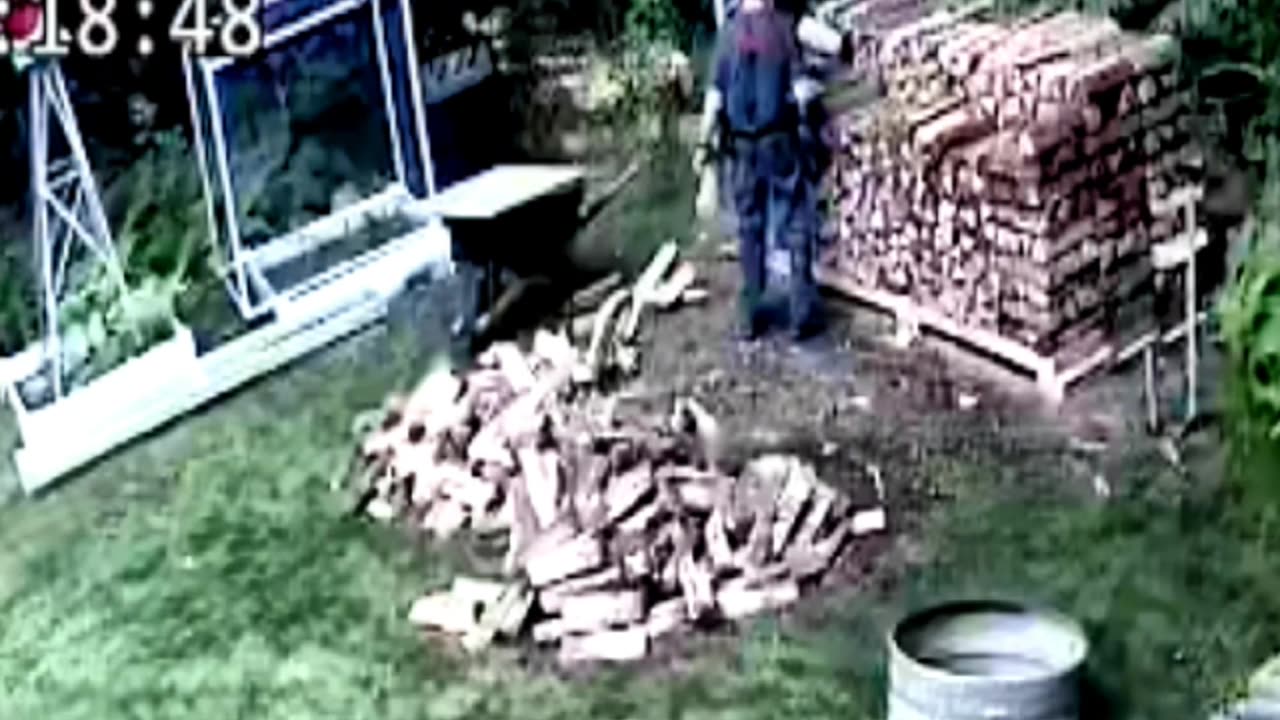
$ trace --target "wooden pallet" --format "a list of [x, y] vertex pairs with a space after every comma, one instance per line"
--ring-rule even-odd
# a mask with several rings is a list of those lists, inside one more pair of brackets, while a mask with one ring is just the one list
[[1147, 334], [1138, 334], [1138, 340], [1109, 340], [1098, 347], [1075, 357], [1043, 354], [1026, 345], [989, 330], [964, 325], [935, 310], [923, 307], [907, 297], [886, 291], [862, 286], [827, 267], [817, 267], [814, 275], [820, 285], [848, 299], [880, 309], [894, 317], [899, 338], [913, 337], [922, 330], [928, 330], [966, 348], [996, 359], [1022, 373], [1032, 377], [1040, 394], [1052, 404], [1061, 403], [1070, 387], [1094, 373], [1111, 367], [1122, 360], [1122, 352], [1127, 351], [1132, 358], [1134, 342], [1154, 341], [1154, 336], [1147, 340]]

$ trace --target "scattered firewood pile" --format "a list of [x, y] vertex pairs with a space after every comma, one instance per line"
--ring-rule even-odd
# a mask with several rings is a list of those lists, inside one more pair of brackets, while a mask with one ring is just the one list
[[698, 273], [691, 261], [678, 261], [678, 248], [674, 241], [660, 247], [634, 282], [628, 287], [619, 273], [613, 273], [579, 292], [569, 302], [569, 334], [574, 341], [585, 345], [585, 357], [576, 377], [581, 382], [593, 382], [612, 372], [630, 376], [638, 371], [640, 357], [637, 345], [642, 319], [649, 310], [669, 310], [705, 301], [709, 296], [708, 290], [696, 286]]
[[541, 331], [527, 354], [511, 343], [495, 344], [478, 359], [477, 368], [461, 375], [442, 373], [429, 376], [409, 396], [391, 398], [359, 448], [363, 487], [358, 511], [381, 520], [406, 522], [441, 539], [467, 530], [476, 539], [495, 537], [506, 546], [502, 581], [458, 577], [447, 591], [426, 594], [410, 610], [412, 623], [459, 638], [467, 649], [480, 650], [500, 637], [557, 646], [561, 662], [637, 659], [646, 655], [654, 639], [701, 621], [732, 620], [794, 603], [804, 588], [821, 580], [853, 538], [885, 528], [884, 505], [856, 512], [847, 496], [817, 478], [812, 467], [793, 456], [771, 455], [752, 460], [736, 477], [724, 467], [718, 423], [695, 399], [677, 400], [670, 418], [648, 424], [618, 421], [604, 397], [600, 409], [575, 396], [574, 369], [582, 360], [565, 336]]
[[1174, 71], [1176, 42], [1168, 36], [1133, 36], [1109, 20], [1066, 12], [1009, 24], [978, 20], [988, 3], [976, 3], [958, 10], [939, 12], [881, 38], [879, 62], [887, 92], [883, 100], [841, 119], [840, 148], [831, 180], [838, 207], [838, 240], [823, 264], [851, 286], [889, 292], [965, 326], [997, 333], [1045, 356], [1082, 353], [1104, 342], [1130, 319], [1147, 317], [1152, 271], [1150, 246], [1179, 236], [1185, 229], [1167, 201], [1178, 187], [1197, 183], [1202, 160], [1182, 115], [1187, 104]]

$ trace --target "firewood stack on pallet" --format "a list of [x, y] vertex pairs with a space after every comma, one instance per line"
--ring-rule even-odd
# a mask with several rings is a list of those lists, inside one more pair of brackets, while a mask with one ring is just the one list
[[886, 522], [878, 476], [871, 473], [881, 504], [858, 512], [843, 494], [817, 478], [811, 466], [791, 456], [771, 455], [749, 462], [737, 478], [722, 467], [718, 426], [710, 414], [691, 398], [677, 401], [671, 417], [656, 427], [616, 421], [606, 398], [597, 409], [573, 397], [573, 369], [580, 361], [566, 337], [539, 332], [528, 355], [509, 342], [492, 346], [468, 374], [433, 374], [406, 398], [392, 400], [360, 448], [363, 484], [360, 512], [388, 521], [401, 520], [443, 539], [464, 530], [506, 541], [505, 578], [500, 581], [457, 578], [450, 590], [424, 595], [409, 612], [412, 623], [461, 638], [464, 647], [478, 651], [500, 636], [558, 645], [561, 662], [637, 659], [647, 654], [654, 638], [705, 620], [732, 620], [795, 603], [803, 588], [820, 581], [854, 537], [882, 530]]
[[1069, 12], [1008, 24], [980, 20], [983, 3], [937, 13], [884, 39], [880, 53], [888, 97], [841, 119], [840, 148], [832, 179], [839, 214], [838, 241], [823, 262], [824, 280], [854, 295], [864, 292], [891, 297], [960, 326], [1007, 340], [1021, 351], [1059, 363], [1085, 357], [1123, 335], [1145, 329], [1125, 326], [1131, 317], [1147, 323], [1151, 279], [1150, 246], [1180, 233], [1178, 215], [1164, 202], [1178, 187], [1196, 182], [1202, 161], [1181, 115], [1188, 104], [1176, 84], [1176, 42], [1168, 36], [1141, 37], [1122, 32], [1112, 21]]

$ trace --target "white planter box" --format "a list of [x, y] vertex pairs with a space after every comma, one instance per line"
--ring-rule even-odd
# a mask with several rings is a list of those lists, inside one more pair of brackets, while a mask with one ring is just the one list
[[12, 378], [8, 388], [8, 396], [14, 411], [24, 447], [54, 447], [65, 444], [68, 438], [109, 426], [132, 406], [180, 391], [198, 381], [199, 371], [194, 337], [188, 328], [178, 325], [172, 337], [83, 386], [75, 388], [61, 398], [38, 408], [27, 407], [18, 387], [31, 373], [21, 378]]
[[[13, 456], [24, 490], [31, 494], [72, 471], [141, 435], [203, 405], [251, 380], [381, 319], [385, 314], [385, 303], [375, 300], [346, 308], [335, 315], [304, 327], [278, 321], [234, 340], [199, 357], [177, 353], [163, 365], [170, 368], [171, 377], [152, 391], [130, 393], [114, 414], [104, 417], [102, 409], [97, 411], [98, 427], [84, 427], [77, 435], [45, 436], [44, 445], [28, 444], [18, 449]], [[190, 362], [190, 377], [172, 369]], [[48, 437], [56, 438], [60, 443], [48, 444]]]
[[42, 356], [42, 346], [38, 343], [30, 346], [18, 354], [0, 358], [0, 388], [6, 388], [33, 374], [39, 370]]

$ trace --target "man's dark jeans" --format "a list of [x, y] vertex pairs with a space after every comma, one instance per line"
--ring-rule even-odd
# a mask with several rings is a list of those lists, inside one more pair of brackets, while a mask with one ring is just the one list
[[803, 333], [817, 321], [817, 293], [812, 273], [816, 235], [809, 231], [804, 202], [806, 187], [802, 174], [799, 142], [795, 136], [787, 133], [777, 133], [753, 139], [736, 138], [732, 144], [731, 189], [740, 245], [739, 254], [743, 278], [741, 305], [743, 320], [749, 332], [755, 334], [761, 330], [760, 305], [765, 290], [767, 242], [772, 233], [789, 249], [791, 261], [789, 322], [794, 333]]

